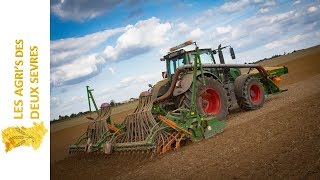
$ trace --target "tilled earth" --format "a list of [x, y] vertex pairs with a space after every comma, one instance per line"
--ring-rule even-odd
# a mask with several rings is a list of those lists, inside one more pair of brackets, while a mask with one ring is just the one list
[[[131, 154], [115, 155], [110, 157], [103, 154], [91, 154], [69, 157], [63, 160], [51, 164], [51, 179], [58, 179], [133, 179], [219, 179], [223, 178], [260, 179], [320, 179], [320, 173], [320, 58], [320, 46], [302, 51], [272, 61], [277, 65], [286, 65], [289, 69], [289, 74], [282, 77], [282, 88], [289, 91], [268, 98], [263, 108], [254, 111], [246, 112], [236, 108], [228, 115], [227, 126], [224, 132], [212, 138], [185, 146], [176, 151], [168, 153], [158, 158], [151, 159], [143, 158], [144, 154], [137, 156]], [[290, 62], [284, 58], [291, 58]]]

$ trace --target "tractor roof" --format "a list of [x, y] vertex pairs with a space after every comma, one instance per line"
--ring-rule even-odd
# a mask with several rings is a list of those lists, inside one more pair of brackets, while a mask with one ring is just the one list
[[[184, 49], [180, 49], [172, 52], [170, 52], [162, 58], [161, 59], [162, 61], [167, 59], [171, 59], [175, 57], [179, 56], [185, 53], [191, 53], [196, 51], [194, 50], [185, 51]], [[199, 51], [210, 51], [213, 49], [209, 48], [205, 48], [203, 49], [199, 49]]]

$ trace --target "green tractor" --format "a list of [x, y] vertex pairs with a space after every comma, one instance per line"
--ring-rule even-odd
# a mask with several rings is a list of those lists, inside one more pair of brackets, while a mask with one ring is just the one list
[[[176, 149], [180, 147], [180, 142], [185, 141], [198, 141], [204, 138], [208, 138], [218, 133], [222, 132], [226, 125], [225, 120], [228, 113], [231, 108], [237, 105], [244, 110], [253, 110], [262, 107], [266, 97], [271, 94], [276, 94], [282, 92], [277, 84], [280, 80], [279, 76], [288, 73], [287, 67], [263, 68], [262, 66], [254, 64], [225, 64], [223, 50], [229, 48], [231, 58], [235, 60], [235, 54], [233, 48], [229, 46], [221, 47], [221, 45], [216, 49], [199, 49], [196, 42], [188, 41], [170, 49], [170, 52], [160, 60], [166, 63], [166, 72], [163, 72], [163, 80], [157, 82], [154, 86], [150, 85], [151, 89], [140, 94], [138, 106], [133, 113], [128, 115], [120, 125], [114, 125], [119, 128], [107, 129], [112, 126], [109, 117], [106, 121], [104, 130], [96, 144], [90, 146], [86, 145], [84, 149], [88, 152], [103, 150], [107, 155], [113, 152], [130, 151], [150, 151], [154, 154], [162, 154], [171, 149]], [[190, 51], [185, 51], [183, 48], [190, 45], [195, 45], [195, 49]], [[217, 64], [214, 55], [218, 55], [220, 64]], [[78, 145], [71, 146], [76, 150]], [[86, 139], [92, 139], [90, 136]]]
[[[232, 59], [235, 59], [234, 49], [230, 46], [221, 47], [221, 45], [216, 49], [199, 49], [195, 42], [188, 41], [180, 45], [172, 48], [169, 53], [160, 60], [165, 61], [167, 71], [163, 73], [164, 80], [157, 83], [154, 87], [160, 86], [159, 92], [151, 92], [157, 96], [155, 104], [166, 100], [169, 104], [174, 104], [173, 108], [185, 108], [196, 111], [201, 115], [214, 116], [220, 120], [225, 119], [230, 108], [237, 105], [244, 110], [252, 110], [257, 109], [263, 106], [266, 97], [270, 94], [274, 94], [282, 92], [277, 85], [280, 75], [288, 73], [288, 69], [285, 67], [270, 68], [273, 70], [268, 71], [260, 65], [250, 64], [225, 64], [224, 56], [222, 50], [228, 48]], [[196, 49], [188, 52], [181, 48], [195, 43]], [[218, 65], [214, 57], [216, 53], [220, 59]], [[248, 69], [247, 73], [242, 73], [241, 69]]]

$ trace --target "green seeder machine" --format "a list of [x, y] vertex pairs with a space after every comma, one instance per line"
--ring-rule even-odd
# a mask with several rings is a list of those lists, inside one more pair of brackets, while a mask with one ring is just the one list
[[[188, 41], [170, 49], [170, 52], [160, 60], [166, 62], [166, 72], [162, 73], [163, 79], [155, 84], [151, 89], [140, 94], [138, 105], [132, 114], [127, 115], [121, 124], [112, 124], [110, 118], [111, 110], [109, 106], [105, 104], [98, 110], [91, 91], [87, 86], [87, 91], [90, 111], [91, 107], [90, 100], [94, 105], [98, 115], [89, 125], [87, 131], [80, 137], [76, 143], [70, 146], [70, 153], [102, 151], [108, 155], [114, 152], [131, 151], [143, 151], [152, 152], [152, 154], [162, 154], [171, 149], [178, 149], [183, 141], [199, 141], [203, 139], [211, 137], [223, 131], [226, 126], [225, 119], [231, 107], [238, 106], [244, 110], [254, 110], [262, 107], [266, 99], [269, 95], [284, 92], [277, 85], [280, 81], [280, 76], [288, 73], [287, 67], [272, 67], [265, 68], [256, 64], [225, 64], [223, 53], [223, 49], [229, 48], [231, 58], [235, 59], [234, 49], [230, 46], [221, 47], [221, 45], [216, 49], [199, 49], [196, 42]], [[185, 51], [183, 48], [190, 45], [195, 45], [195, 49], [190, 51]], [[218, 55], [220, 63], [216, 64], [215, 55]]]

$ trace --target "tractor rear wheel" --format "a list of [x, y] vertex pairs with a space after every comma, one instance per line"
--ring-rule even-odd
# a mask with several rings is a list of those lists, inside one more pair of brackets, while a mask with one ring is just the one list
[[264, 89], [263, 86], [259, 80], [248, 74], [246, 74], [240, 76], [236, 78], [234, 85], [235, 85], [235, 93], [237, 101], [238, 104], [241, 109], [248, 110], [254, 110], [259, 108], [262, 107], [265, 101], [264, 93]]
[[[202, 79], [198, 79], [197, 81], [196, 90], [195, 109], [199, 114], [204, 115], [214, 116], [218, 118], [217, 119], [221, 120], [225, 119], [228, 113], [228, 98], [225, 90], [220, 82], [216, 80], [211, 77], [205, 77], [206, 86], [203, 86]], [[192, 97], [192, 84], [188, 91], [181, 95], [180, 102], [180, 107], [184, 107], [190, 109], [191, 109]]]

